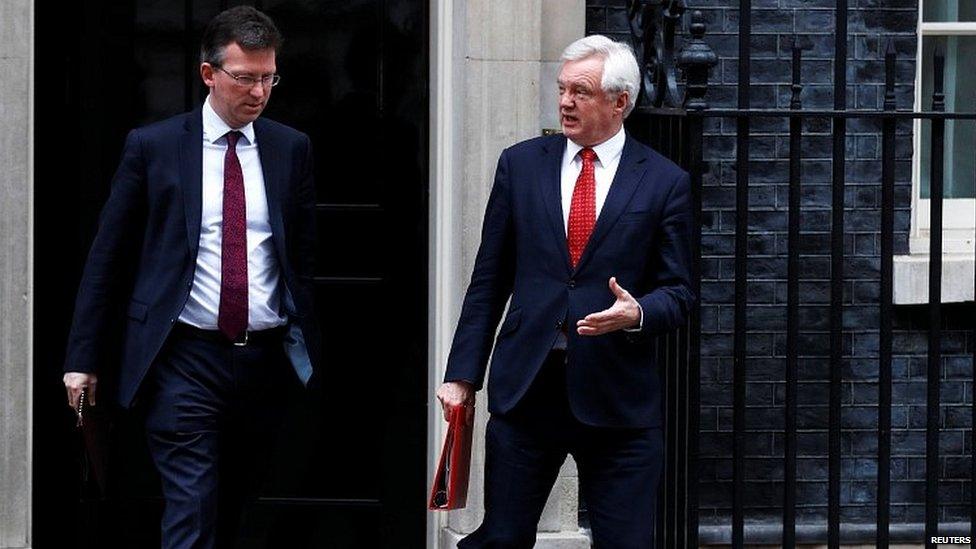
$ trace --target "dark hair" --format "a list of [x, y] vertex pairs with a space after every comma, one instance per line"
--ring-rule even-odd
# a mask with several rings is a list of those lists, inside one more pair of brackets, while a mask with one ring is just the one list
[[277, 52], [282, 44], [282, 37], [274, 23], [267, 15], [250, 6], [237, 6], [221, 12], [211, 20], [204, 31], [201, 43], [201, 61], [218, 67], [222, 64], [226, 46], [236, 42], [243, 50], [260, 50], [272, 48]]

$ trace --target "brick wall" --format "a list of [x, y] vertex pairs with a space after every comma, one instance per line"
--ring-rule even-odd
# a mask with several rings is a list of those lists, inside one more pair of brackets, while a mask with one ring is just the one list
[[[781, 518], [785, 384], [788, 163], [787, 120], [755, 119], [750, 147], [747, 376], [747, 520], [777, 524]], [[880, 123], [855, 119], [848, 123], [846, 149], [843, 402], [842, 523], [874, 525], [876, 512], [879, 290], [880, 286]], [[730, 524], [732, 497], [732, 367], [735, 204], [735, 120], [709, 119], [706, 124], [703, 229], [700, 518], [703, 526]], [[805, 123], [802, 154], [801, 279], [798, 439], [798, 523], [813, 526], [826, 524], [832, 138], [830, 120], [811, 119]], [[834, 0], [753, 0], [751, 99], [753, 107], [790, 106], [791, 46], [796, 38], [803, 49], [804, 108], [833, 108]], [[897, 307], [896, 311], [893, 368], [892, 523], [924, 522], [927, 318], [925, 307]], [[883, 98], [885, 40], [892, 38], [898, 53], [896, 94], [898, 109], [913, 109], [918, 0], [850, 0], [847, 81], [848, 108], [881, 109]], [[975, 313], [972, 304], [947, 305], [943, 348], [940, 510], [943, 522], [968, 522], [973, 342], [967, 330]], [[708, 99], [712, 107], [736, 107], [739, 3], [735, 0], [688, 0], [689, 10], [702, 10], [707, 26], [706, 40], [721, 60], [711, 74]], [[898, 125], [896, 184], [896, 254], [907, 254], [911, 203], [912, 123]], [[625, 0], [587, 0], [587, 32], [629, 39]]]

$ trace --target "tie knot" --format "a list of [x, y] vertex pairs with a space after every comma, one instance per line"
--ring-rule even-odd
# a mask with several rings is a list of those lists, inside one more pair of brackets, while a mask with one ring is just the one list
[[239, 139], [242, 135], [241, 132], [235, 130], [226, 133], [225, 135], [228, 145], [228, 149], [235, 149], [237, 143]]
[[580, 157], [582, 158], [584, 162], [592, 162], [597, 159], [597, 155], [593, 149], [589, 148], [583, 148], [579, 153]]

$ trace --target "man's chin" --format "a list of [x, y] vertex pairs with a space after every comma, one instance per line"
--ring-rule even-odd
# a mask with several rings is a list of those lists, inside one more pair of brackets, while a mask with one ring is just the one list
[[240, 113], [239, 120], [245, 121], [245, 124], [252, 122], [258, 118], [263, 111], [263, 106], [258, 108], [244, 107], [240, 109]]

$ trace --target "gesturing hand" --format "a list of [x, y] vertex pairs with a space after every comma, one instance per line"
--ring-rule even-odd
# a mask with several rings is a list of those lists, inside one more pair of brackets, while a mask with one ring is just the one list
[[577, 322], [577, 330], [579, 335], [588, 336], [602, 335], [617, 330], [636, 327], [640, 321], [641, 314], [639, 305], [635, 298], [618, 284], [615, 277], [610, 277], [609, 282], [610, 291], [616, 296], [616, 300], [610, 308], [588, 315]]

